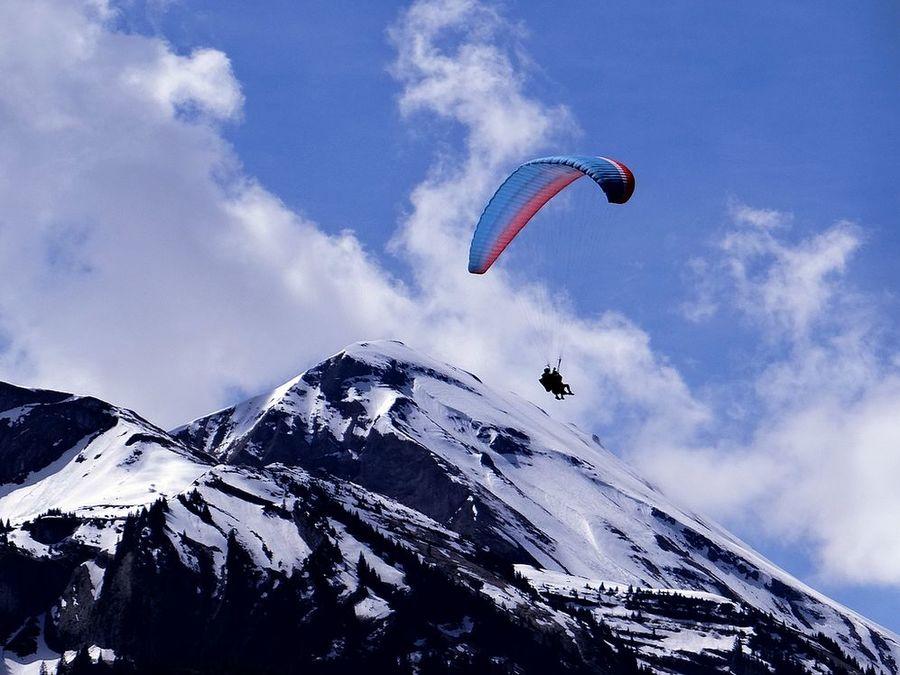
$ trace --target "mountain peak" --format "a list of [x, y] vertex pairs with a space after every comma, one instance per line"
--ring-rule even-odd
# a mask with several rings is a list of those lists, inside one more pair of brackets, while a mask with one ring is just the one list
[[94, 398], [53, 391], [28, 389], [0, 382], [0, 515], [15, 522], [35, 517], [51, 508], [86, 513], [122, 512], [131, 507], [143, 506], [161, 495], [176, 491], [199, 474], [197, 459], [204, 460], [198, 454], [135, 413]]
[[472, 374], [419, 353], [394, 340], [357, 342], [269, 393], [197, 421], [174, 432], [181, 440], [234, 464], [264, 466], [277, 462], [340, 477], [396, 500], [515, 563], [578, 577], [738, 598], [795, 626], [812, 626], [836, 638], [854, 631], [867, 635], [871, 631], [860, 618], [797, 581], [718, 526], [675, 505], [589, 435], [556, 420], [537, 407], [515, 395], [494, 390]]
[[[419, 353], [400, 342], [379, 340], [354, 343], [275, 389], [166, 433], [127, 411], [93, 400], [15, 388], [0, 389], [8, 408], [0, 413], [0, 452], [31, 454], [27, 439], [44, 432], [41, 447], [57, 447], [41, 466], [0, 487], [0, 522], [11, 517], [14, 530], [1, 533], [0, 566], [55, 557], [78, 564], [100, 550], [85, 572], [73, 572], [73, 596], [113, 627], [120, 621], [111, 608], [130, 605], [133, 574], [153, 585], [167, 573], [187, 595], [196, 587], [211, 607], [228, 595], [229, 579], [246, 578], [258, 585], [241, 597], [259, 602], [258, 615], [271, 616], [270, 600], [291, 606], [290, 589], [309, 602], [304, 584], [327, 569], [332, 576], [318, 581], [339, 588], [328, 602], [346, 602], [369, 627], [409, 612], [424, 620], [407, 593], [452, 579], [448, 597], [472, 592], [482, 599], [432, 627], [464, 642], [483, 599], [498, 610], [528, 617], [530, 634], [561, 630], [577, 647], [559, 647], [568, 659], [595, 644], [609, 644], [618, 656], [631, 649], [615, 635], [643, 635], [636, 650], [645, 663], [726, 663], [736, 644], [781, 640], [810, 664], [847, 663], [844, 654], [887, 673], [897, 673], [899, 638], [800, 583], [718, 526], [674, 504], [590, 436], [513, 394], [497, 391], [472, 374]], [[61, 604], [52, 609], [78, 636], [95, 630]], [[140, 648], [117, 633], [103, 633], [114, 645], [140, 656]], [[116, 597], [105, 604], [92, 601], [108, 590]], [[16, 614], [21, 622], [27, 615], [27, 597]], [[57, 431], [64, 441], [54, 446], [50, 436]], [[642, 612], [652, 614], [649, 633]], [[199, 621], [206, 605], [194, 607]]]

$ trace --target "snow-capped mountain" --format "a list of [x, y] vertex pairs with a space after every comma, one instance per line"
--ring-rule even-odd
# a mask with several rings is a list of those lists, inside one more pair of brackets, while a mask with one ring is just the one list
[[84, 516], [126, 513], [128, 509], [145, 505], [162, 495], [174, 494], [186, 487], [204, 471], [203, 458], [136, 414], [90, 397], [80, 397], [54, 392], [28, 390], [0, 383], [0, 475], [4, 479], [0, 491], [0, 513], [15, 522], [33, 518], [50, 508], [76, 512]]
[[640, 664], [659, 672], [898, 672], [899, 638], [800, 583], [719, 527], [671, 502], [592, 438], [515, 395], [496, 392], [465, 371], [431, 360], [394, 341], [355, 344], [273, 391], [166, 433], [131, 412], [91, 399], [1, 385], [0, 397], [0, 632], [7, 637], [7, 665], [15, 672], [86, 667], [104, 654], [137, 672], [347, 672], [362, 667], [391, 672], [636, 672]]

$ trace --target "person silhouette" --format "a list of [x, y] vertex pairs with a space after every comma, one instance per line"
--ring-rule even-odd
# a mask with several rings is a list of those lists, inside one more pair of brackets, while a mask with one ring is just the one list
[[552, 376], [551, 375], [550, 368], [546, 367], [543, 372], [539, 379], [540, 384], [544, 387], [547, 392], [551, 392], [553, 388]]
[[549, 366], [544, 368], [543, 372], [540, 377], [539, 381], [546, 391], [553, 394], [557, 400], [561, 400], [568, 395], [574, 395], [569, 384], [564, 382], [562, 377], [557, 368], [551, 369]]
[[550, 374], [549, 378], [552, 386], [551, 390], [558, 400], [562, 400], [566, 395], [574, 395], [569, 384], [565, 383], [557, 368], [553, 368]]

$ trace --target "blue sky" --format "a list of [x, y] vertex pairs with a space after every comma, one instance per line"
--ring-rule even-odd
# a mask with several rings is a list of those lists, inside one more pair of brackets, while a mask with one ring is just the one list
[[[11, 229], [15, 246], [0, 238], [0, 263], [23, 266], [23, 287], [0, 300], [0, 378], [89, 392], [139, 409], [168, 425], [278, 383], [353, 339], [398, 336], [523, 392], [534, 356], [503, 353], [528, 341], [527, 325], [506, 341], [484, 316], [534, 263], [545, 286], [572, 294], [577, 386], [586, 394], [565, 413], [599, 432], [668, 491], [721, 520], [790, 572], [883, 624], [900, 631], [900, 504], [891, 479], [900, 472], [898, 297], [900, 287], [897, 173], [900, 52], [896, 3], [669, 3], [630, 7], [589, 2], [501, 4], [463, 13], [435, 32], [410, 18], [406, 4], [333, 2], [232, 2], [127, 3], [104, 16], [66, 17], [71, 34], [103, 25], [93, 52], [49, 38], [21, 59], [40, 116], [15, 112], [21, 93], [5, 118], [23, 141], [6, 175], [23, 176], [2, 222], [42, 224]], [[626, 161], [638, 178], [634, 200], [608, 216], [592, 259], [576, 254], [567, 273], [522, 256], [494, 286], [474, 286], [420, 242], [454, 251], [491, 187], [519, 162], [549, 151], [605, 154]], [[86, 163], [72, 169], [55, 160], [61, 146], [74, 157], [105, 157], [116, 171]], [[485, 93], [468, 95], [453, 74], [460, 63]], [[498, 132], [484, 120], [507, 113], [518, 121]], [[437, 319], [457, 341], [435, 339], [426, 328]], [[48, 205], [45, 196], [54, 185], [68, 200]], [[564, 209], [533, 224], [573, 220]], [[468, 295], [462, 319], [455, 315], [456, 292]], [[450, 82], [456, 93], [435, 93], [428, 85]], [[491, 59], [466, 62], [467, 46]], [[324, 279], [335, 268], [353, 281]], [[424, 34], [425, 55], [409, 46]], [[29, 202], [31, 185], [49, 185]], [[349, 318], [363, 302], [372, 313]], [[310, 295], [340, 299], [323, 306]], [[537, 233], [532, 244], [553, 245]]]
[[[684, 260], [697, 254], [719, 234], [730, 199], [794, 214], [794, 237], [844, 218], [865, 224], [867, 242], [854, 261], [853, 280], [864, 292], [885, 295], [900, 287], [900, 230], [893, 225], [899, 205], [896, 184], [899, 49], [892, 35], [900, 18], [895, 4], [884, 2], [855, 7], [841, 3], [758, 3], [736, 8], [691, 1], [613, 10], [599, 2], [571, 2], [564, 9], [544, 3], [511, 3], [500, 7], [527, 32], [522, 43], [532, 60], [529, 87], [540, 98], [570, 106], [580, 130], [559, 149], [603, 153], [626, 160], [639, 176], [638, 198], [617, 219], [616, 237], [609, 237], [590, 305], [624, 310], [651, 333], [655, 342], [695, 385], [730, 376], [755, 341], [754, 334], [735, 331], [729, 316], [698, 328], [673, 319], [672, 306], [682, 301]], [[353, 3], [312, 2], [301, 11], [291, 2], [270, 2], [263, 13], [242, 3], [176, 3], [149, 25], [143, 13], [133, 20], [137, 29], [159, 31], [182, 51], [209, 45], [227, 52], [246, 96], [244, 120], [226, 130], [247, 170], [287, 203], [333, 233], [350, 226], [372, 250], [383, 250], [408, 204], [408, 194], [427, 172], [436, 146], [452, 148], [461, 141], [461, 129], [422, 118], [410, 126], [397, 111], [398, 87], [388, 71], [395, 52], [385, 33], [404, 4], [378, 3], [362, 11]], [[353, 180], [350, 196], [345, 163], [367, 167], [365, 180]], [[403, 277], [409, 269], [385, 256], [385, 262]], [[884, 298], [896, 313], [896, 298]]]
[[[897, 174], [900, 49], [895, 38], [900, 17], [895, 3], [755, 3], [742, 5], [689, 2], [613, 7], [597, 2], [569, 2], [563, 7], [546, 3], [502, 4], [504, 15], [521, 24], [531, 63], [529, 89], [539, 98], [569, 105], [580, 130], [561, 150], [602, 153], [625, 160], [638, 175], [638, 193], [626, 213], [617, 214], [615, 236], [604, 239], [590, 289], [579, 287], [585, 305], [621, 310], [640, 324], [693, 387], [743, 385], [747, 360], [760, 359], [759, 333], [726, 313], [700, 325], [682, 319], [675, 309], [690, 293], [684, 260], [703, 253], [721, 234], [731, 200], [794, 214], [790, 237], [798, 239], [843, 218], [863, 225], [866, 238], [848, 273], [857, 291], [879, 297], [886, 315], [897, 316], [900, 283]], [[301, 12], [290, 2], [269, 4], [263, 13], [239, 3], [193, 3], [173, 6], [155, 27], [182, 50], [206, 44], [227, 52], [246, 95], [245, 120], [227, 131], [247, 169], [287, 203], [331, 231], [351, 226], [368, 247], [380, 252], [392, 236], [412, 189], [427, 171], [436, 144], [452, 148], [462, 140], [459, 128], [425, 119], [412, 126], [397, 114], [397, 87], [387, 70], [395, 53], [384, 32], [403, 5], [371, 4], [363, 12], [353, 3], [308, 3]], [[898, 630], [900, 592], [825, 584], [826, 591]], [[814, 572], [804, 547], [783, 546], [753, 531], [743, 533], [776, 560], [802, 576]], [[346, 176], [346, 164], [368, 167], [362, 180]], [[384, 261], [403, 277], [409, 270], [387, 254]]]

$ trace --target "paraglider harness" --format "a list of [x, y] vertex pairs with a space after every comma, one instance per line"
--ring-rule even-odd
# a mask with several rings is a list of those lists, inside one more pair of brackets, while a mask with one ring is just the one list
[[544, 387], [547, 392], [553, 393], [556, 400], [562, 400], [567, 395], [574, 395], [569, 384], [565, 383], [559, 370], [561, 363], [561, 357], [557, 361], [557, 366], [551, 370], [549, 363], [545, 368], [539, 380], [540, 384]]

